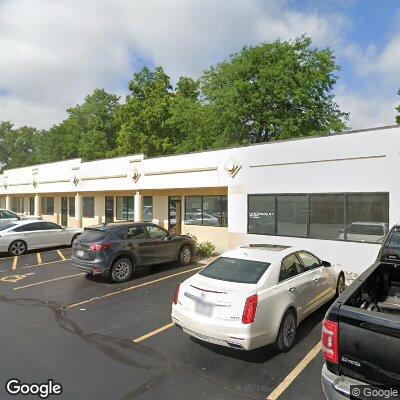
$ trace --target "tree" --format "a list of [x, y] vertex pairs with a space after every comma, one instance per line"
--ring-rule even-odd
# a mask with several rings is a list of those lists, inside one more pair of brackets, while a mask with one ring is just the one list
[[[396, 123], [399, 124], [400, 124], [400, 104], [397, 108], [396, 106], [396, 110], [398, 113], [398, 115], [396, 117]], [[398, 95], [400, 95], [400, 89], [398, 92]]]
[[140, 72], [134, 74], [133, 78], [129, 84], [130, 93], [126, 99], [126, 103], [119, 108], [117, 112], [117, 119], [121, 126], [119, 134], [117, 138], [117, 148], [114, 154], [132, 154], [143, 153], [149, 156], [153, 156], [173, 153], [176, 142], [176, 137], [175, 133], [167, 123], [171, 113], [171, 106], [174, 96], [169, 78], [165, 73], [161, 67], [157, 67], [154, 72], [145, 66]]
[[345, 130], [348, 114], [342, 112], [334, 101], [332, 90], [338, 78], [335, 74], [339, 69], [332, 51], [328, 48], [322, 50], [312, 47], [310, 38], [302, 36], [293, 41], [285, 41], [277, 40], [271, 43], [265, 43], [252, 47], [245, 47], [238, 53], [231, 56], [225, 61], [204, 71], [201, 81], [201, 87], [205, 100], [214, 110], [214, 115], [221, 117], [220, 124], [223, 128], [216, 139], [217, 146], [262, 142], [277, 139], [325, 134], [332, 131]]

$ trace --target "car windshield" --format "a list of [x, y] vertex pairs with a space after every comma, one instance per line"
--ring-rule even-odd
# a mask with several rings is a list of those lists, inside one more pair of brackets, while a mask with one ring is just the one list
[[87, 243], [98, 242], [104, 239], [106, 235], [102, 231], [94, 229], [85, 229], [83, 233], [79, 236], [79, 241]]
[[349, 234], [353, 234], [368, 235], [380, 236], [384, 235], [384, 230], [383, 226], [379, 225], [369, 224], [353, 224], [349, 226], [348, 232]]
[[4, 223], [0, 224], [0, 231], [2, 231], [12, 227], [16, 225], [17, 224], [11, 223]]
[[270, 265], [271, 263], [224, 257], [220, 257], [202, 270], [199, 274], [214, 279], [231, 282], [254, 284], [258, 282]]

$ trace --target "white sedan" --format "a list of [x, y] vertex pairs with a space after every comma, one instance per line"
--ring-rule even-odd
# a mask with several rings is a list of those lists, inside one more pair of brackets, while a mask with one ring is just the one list
[[79, 228], [65, 228], [55, 223], [43, 221], [21, 220], [0, 223], [0, 252], [7, 252], [12, 255], [16, 256], [21, 255], [32, 249], [37, 249], [56, 246], [69, 245], [82, 233], [83, 229]]
[[310, 252], [292, 247], [275, 245], [246, 245], [224, 253], [202, 270], [185, 281], [176, 288], [172, 309], [172, 321], [186, 333], [203, 341], [248, 351], [274, 342], [280, 351], [287, 351], [294, 345], [297, 326], [306, 316], [343, 291], [345, 287], [344, 273], [326, 261], [322, 261]]

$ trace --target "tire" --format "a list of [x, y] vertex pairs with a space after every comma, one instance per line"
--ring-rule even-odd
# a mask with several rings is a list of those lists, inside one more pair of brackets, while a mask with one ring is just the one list
[[275, 347], [282, 352], [287, 352], [294, 346], [296, 337], [297, 323], [297, 317], [295, 311], [292, 309], [288, 309], [285, 313], [282, 319], [277, 338], [275, 343]]
[[14, 255], [12, 256], [17, 256], [25, 254], [27, 251], [27, 243], [22, 240], [14, 240], [10, 245], [8, 250], [9, 254]]
[[345, 278], [343, 273], [342, 272], [339, 276], [337, 283], [336, 290], [336, 297], [339, 297], [344, 291], [346, 289]]
[[192, 261], [192, 255], [193, 253], [191, 247], [188, 245], [183, 245], [179, 252], [178, 259], [180, 265], [185, 266], [189, 265]]
[[121, 258], [114, 262], [114, 263], [111, 270], [110, 275], [111, 280], [117, 283], [120, 283], [125, 282], [130, 279], [133, 273], [133, 269], [134, 269], [132, 262], [127, 258]]

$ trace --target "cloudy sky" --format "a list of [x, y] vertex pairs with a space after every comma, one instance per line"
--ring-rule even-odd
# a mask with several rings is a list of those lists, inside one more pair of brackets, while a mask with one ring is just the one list
[[223, 59], [226, 55], [238, 51], [245, 45], [282, 38], [291, 39], [303, 33], [310, 35], [317, 46], [329, 46], [334, 49], [342, 69], [336, 89], [337, 100], [344, 110], [351, 113], [350, 125], [353, 129], [393, 124], [395, 116], [394, 106], [400, 102], [396, 92], [400, 87], [400, 2], [396, 0], [161, 0], [0, 0], [0, 120], [12, 120], [17, 126], [26, 124], [45, 129], [64, 118], [66, 108], [79, 102], [97, 86], [124, 96], [131, 74], [145, 65], [162, 65], [173, 80], [182, 75], [198, 76], [204, 68]]

